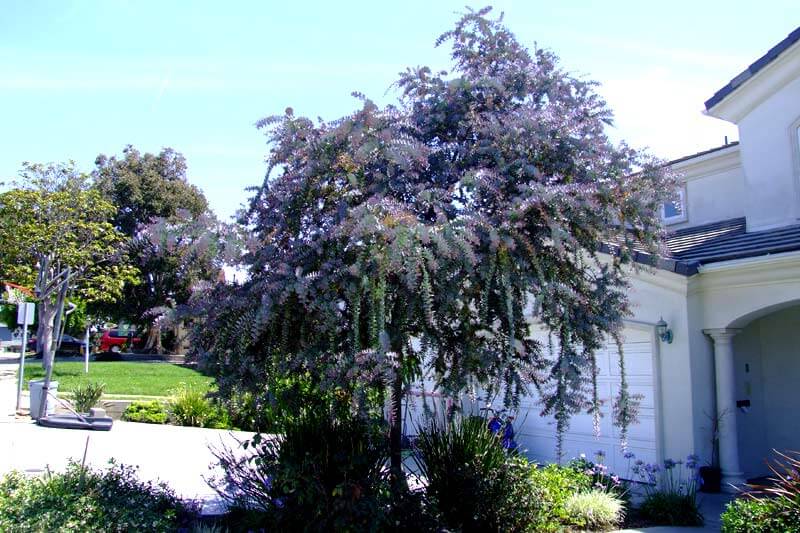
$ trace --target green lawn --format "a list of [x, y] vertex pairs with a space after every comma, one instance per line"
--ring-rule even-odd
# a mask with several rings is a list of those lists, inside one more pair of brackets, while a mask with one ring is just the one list
[[[89, 381], [106, 383], [105, 394], [147, 396], [167, 396], [182, 383], [205, 390], [211, 387], [213, 379], [189, 368], [167, 363], [117, 362], [90, 362], [89, 373], [84, 374], [84, 362], [63, 362], [55, 361], [52, 379], [59, 382], [58, 389], [65, 392], [71, 391], [75, 386]], [[28, 380], [45, 377], [40, 361], [27, 361], [25, 368], [25, 389], [28, 385]]]

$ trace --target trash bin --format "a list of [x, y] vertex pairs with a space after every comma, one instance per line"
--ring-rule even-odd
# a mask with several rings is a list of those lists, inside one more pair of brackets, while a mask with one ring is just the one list
[[[42, 391], [44, 384], [44, 379], [29, 380], [30, 404], [30, 416], [35, 419], [38, 418]], [[46, 411], [45, 415], [53, 414], [55, 412], [56, 400], [52, 397], [57, 395], [58, 381], [51, 381], [49, 390], [51, 395], [48, 399]]]

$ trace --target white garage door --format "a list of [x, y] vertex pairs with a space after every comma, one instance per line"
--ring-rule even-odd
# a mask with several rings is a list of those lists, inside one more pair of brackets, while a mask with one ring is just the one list
[[[599, 370], [598, 387], [600, 398], [603, 402], [599, 437], [594, 436], [592, 416], [585, 414], [572, 416], [569, 429], [564, 438], [564, 461], [584, 455], [593, 460], [596, 450], [603, 450], [606, 456], [605, 463], [612, 472], [624, 477], [628, 474], [629, 460], [624, 458], [620, 443], [619, 430], [612, 423], [612, 406], [619, 389], [620, 377], [617, 346], [611, 343], [597, 353]], [[623, 349], [629, 390], [632, 395], [641, 395], [638, 423], [629, 427], [628, 449], [645, 462], [657, 461], [656, 444], [656, 422], [654, 384], [654, 362], [652, 340], [650, 332], [629, 328], [625, 332]], [[541, 408], [535, 397], [523, 402], [515, 425], [519, 443], [527, 452], [528, 457], [541, 463], [556, 462], [555, 422], [553, 417], [540, 417]]]

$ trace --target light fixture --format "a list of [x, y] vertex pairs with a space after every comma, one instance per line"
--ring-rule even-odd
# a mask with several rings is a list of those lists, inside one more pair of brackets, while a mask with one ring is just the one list
[[664, 320], [662, 316], [656, 324], [656, 330], [658, 335], [662, 342], [666, 342], [667, 344], [671, 344], [673, 339], [673, 335], [672, 331], [668, 328], [668, 324]]

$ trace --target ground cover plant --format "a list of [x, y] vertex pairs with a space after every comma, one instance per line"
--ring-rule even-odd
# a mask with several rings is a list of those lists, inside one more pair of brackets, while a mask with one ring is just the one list
[[163, 404], [158, 401], [155, 400], [151, 401], [134, 401], [128, 406], [122, 414], [121, 419], [125, 421], [158, 424], [163, 424], [167, 422], [168, 414]]
[[56, 473], [47, 472], [43, 477], [28, 477], [18, 472], [7, 473], [0, 481], [0, 531], [51, 531], [118, 532], [138, 531], [173, 532], [187, 525], [197, 512], [194, 506], [183, 502], [166, 486], [138, 480], [134, 468], [112, 463], [108, 469], [96, 471], [71, 461], [64, 472]]
[[[57, 361], [53, 368], [53, 379], [59, 382], [59, 391], [69, 392], [82, 385], [95, 380], [106, 384], [104, 394], [140, 396], [169, 396], [171, 391], [183, 383], [209, 392], [213, 379], [191, 368], [167, 363], [107, 362], [91, 362], [89, 374], [84, 374], [84, 362], [65, 362]], [[42, 378], [45, 372], [37, 365], [27, 364], [25, 370], [25, 388], [29, 380]]]

